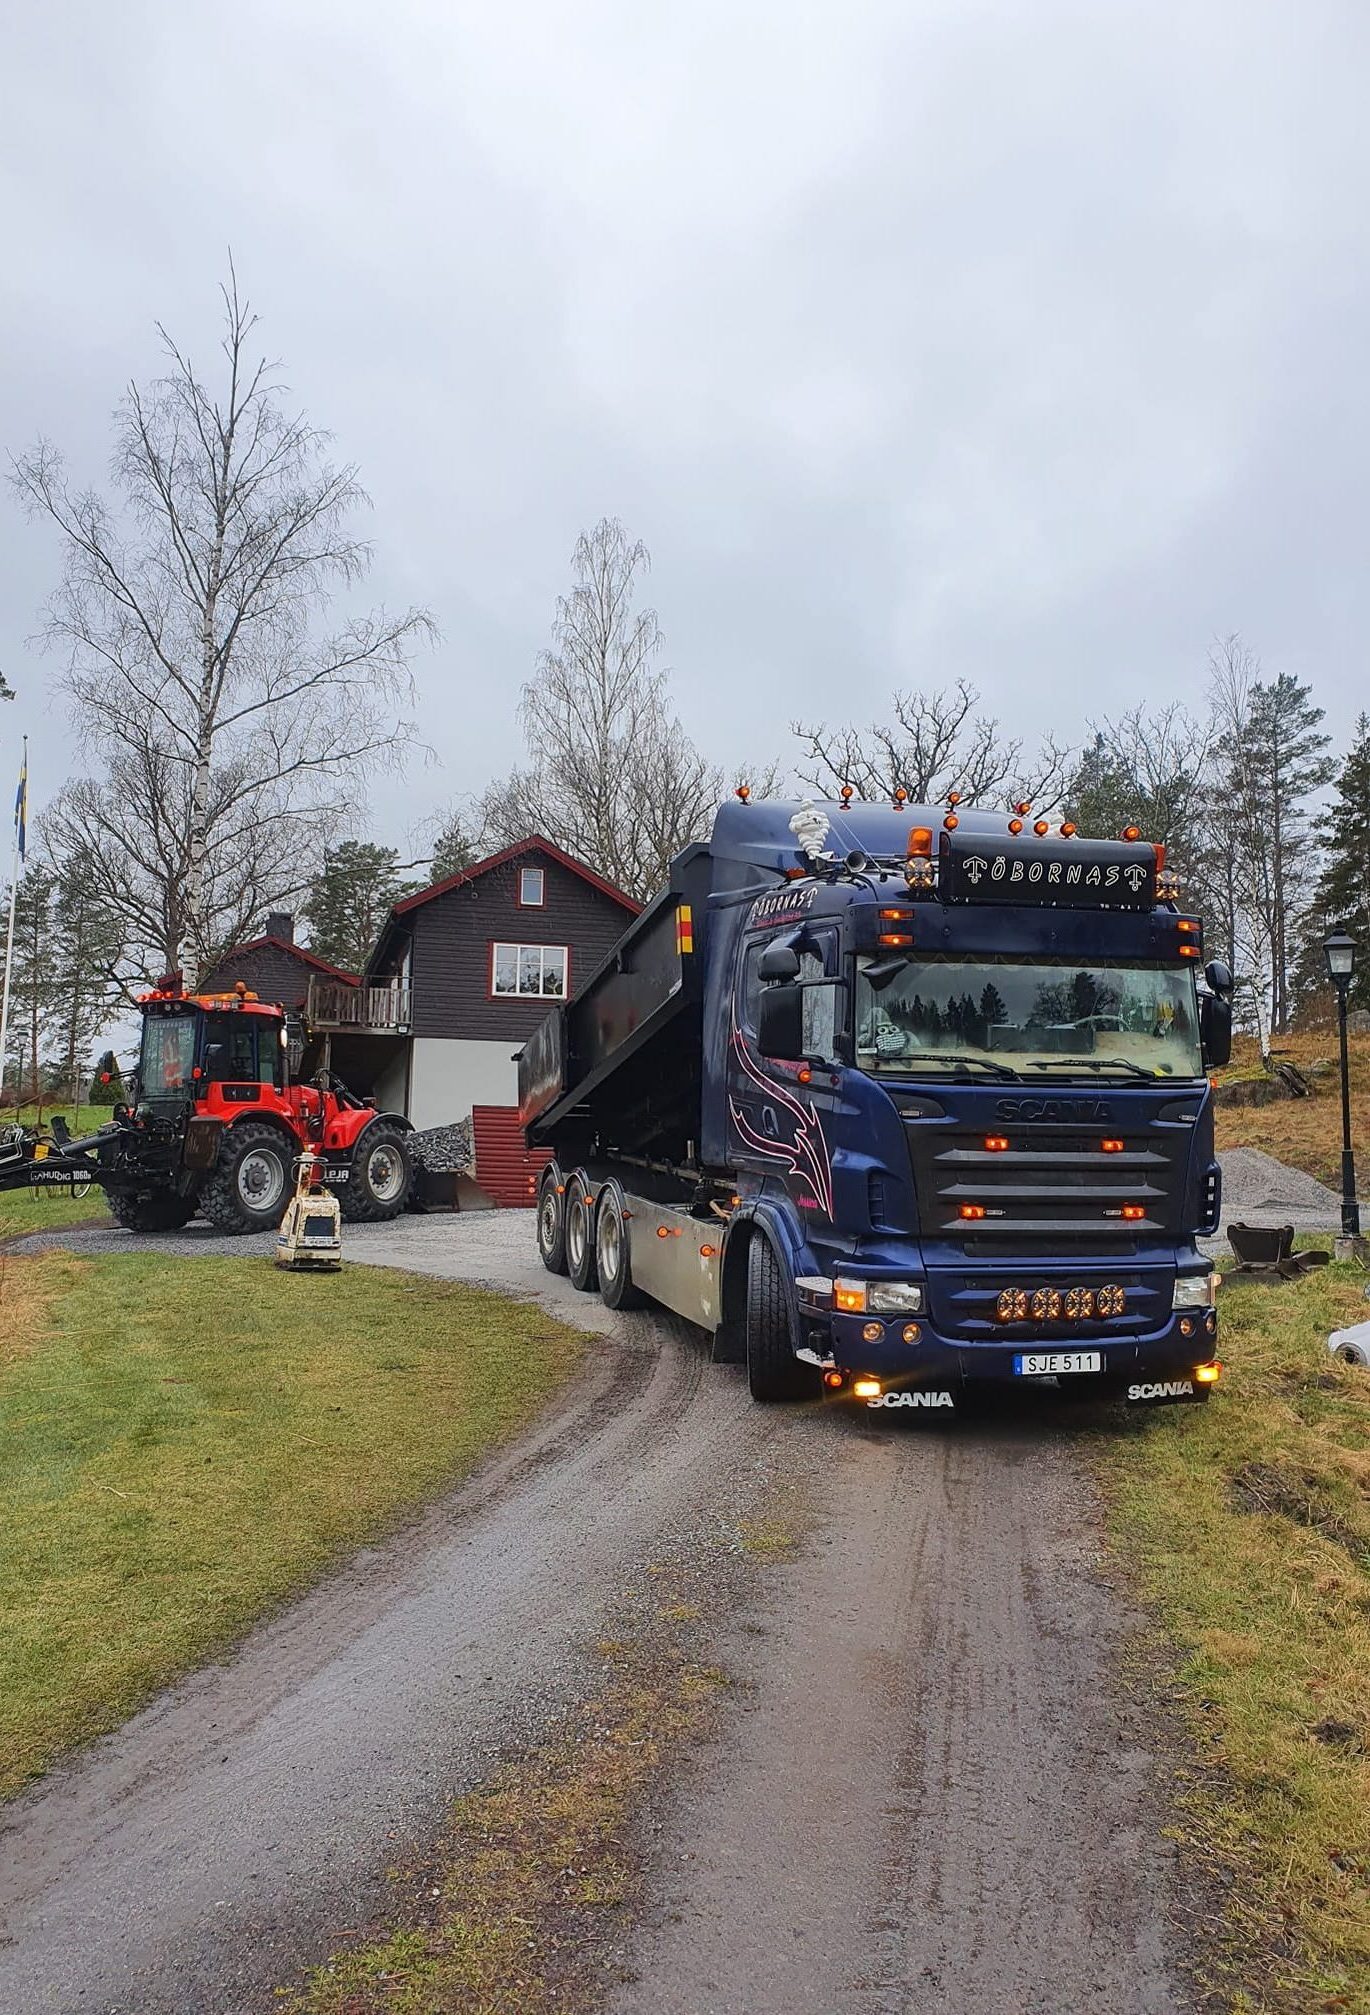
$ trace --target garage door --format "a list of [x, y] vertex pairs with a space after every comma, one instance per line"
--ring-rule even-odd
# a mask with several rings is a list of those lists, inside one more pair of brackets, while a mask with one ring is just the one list
[[496, 1203], [506, 1207], [530, 1207], [535, 1203], [538, 1178], [551, 1156], [544, 1150], [527, 1150], [517, 1108], [476, 1106], [473, 1111], [474, 1174], [477, 1182]]

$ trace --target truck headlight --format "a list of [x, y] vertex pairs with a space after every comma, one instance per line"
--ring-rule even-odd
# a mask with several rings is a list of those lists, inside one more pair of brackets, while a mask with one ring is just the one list
[[871, 1280], [866, 1283], [868, 1310], [873, 1313], [922, 1313], [924, 1306], [924, 1290], [922, 1284], [905, 1281]]
[[1191, 1308], [1211, 1308], [1215, 1302], [1219, 1275], [1210, 1272], [1203, 1274], [1180, 1276], [1174, 1282], [1172, 1308], [1176, 1310]]

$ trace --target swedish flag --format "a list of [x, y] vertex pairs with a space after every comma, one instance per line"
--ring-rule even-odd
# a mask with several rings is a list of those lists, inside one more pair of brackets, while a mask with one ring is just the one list
[[28, 783], [27, 760], [27, 750], [25, 742], [16, 795], [14, 815], [17, 854], [20, 864], [24, 862], [26, 855], [26, 830]]

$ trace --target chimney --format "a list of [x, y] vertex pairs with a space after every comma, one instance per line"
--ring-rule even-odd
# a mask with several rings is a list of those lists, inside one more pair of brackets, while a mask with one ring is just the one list
[[279, 911], [273, 911], [266, 916], [264, 930], [266, 936], [291, 945], [294, 941], [294, 919], [291, 913]]

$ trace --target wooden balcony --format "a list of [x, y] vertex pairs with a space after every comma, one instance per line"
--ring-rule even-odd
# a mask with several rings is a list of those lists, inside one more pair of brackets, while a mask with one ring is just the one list
[[410, 988], [401, 985], [353, 986], [311, 977], [306, 1010], [307, 1020], [313, 1029], [323, 1032], [346, 1032], [389, 1034], [407, 1034], [410, 1027], [411, 1001]]

